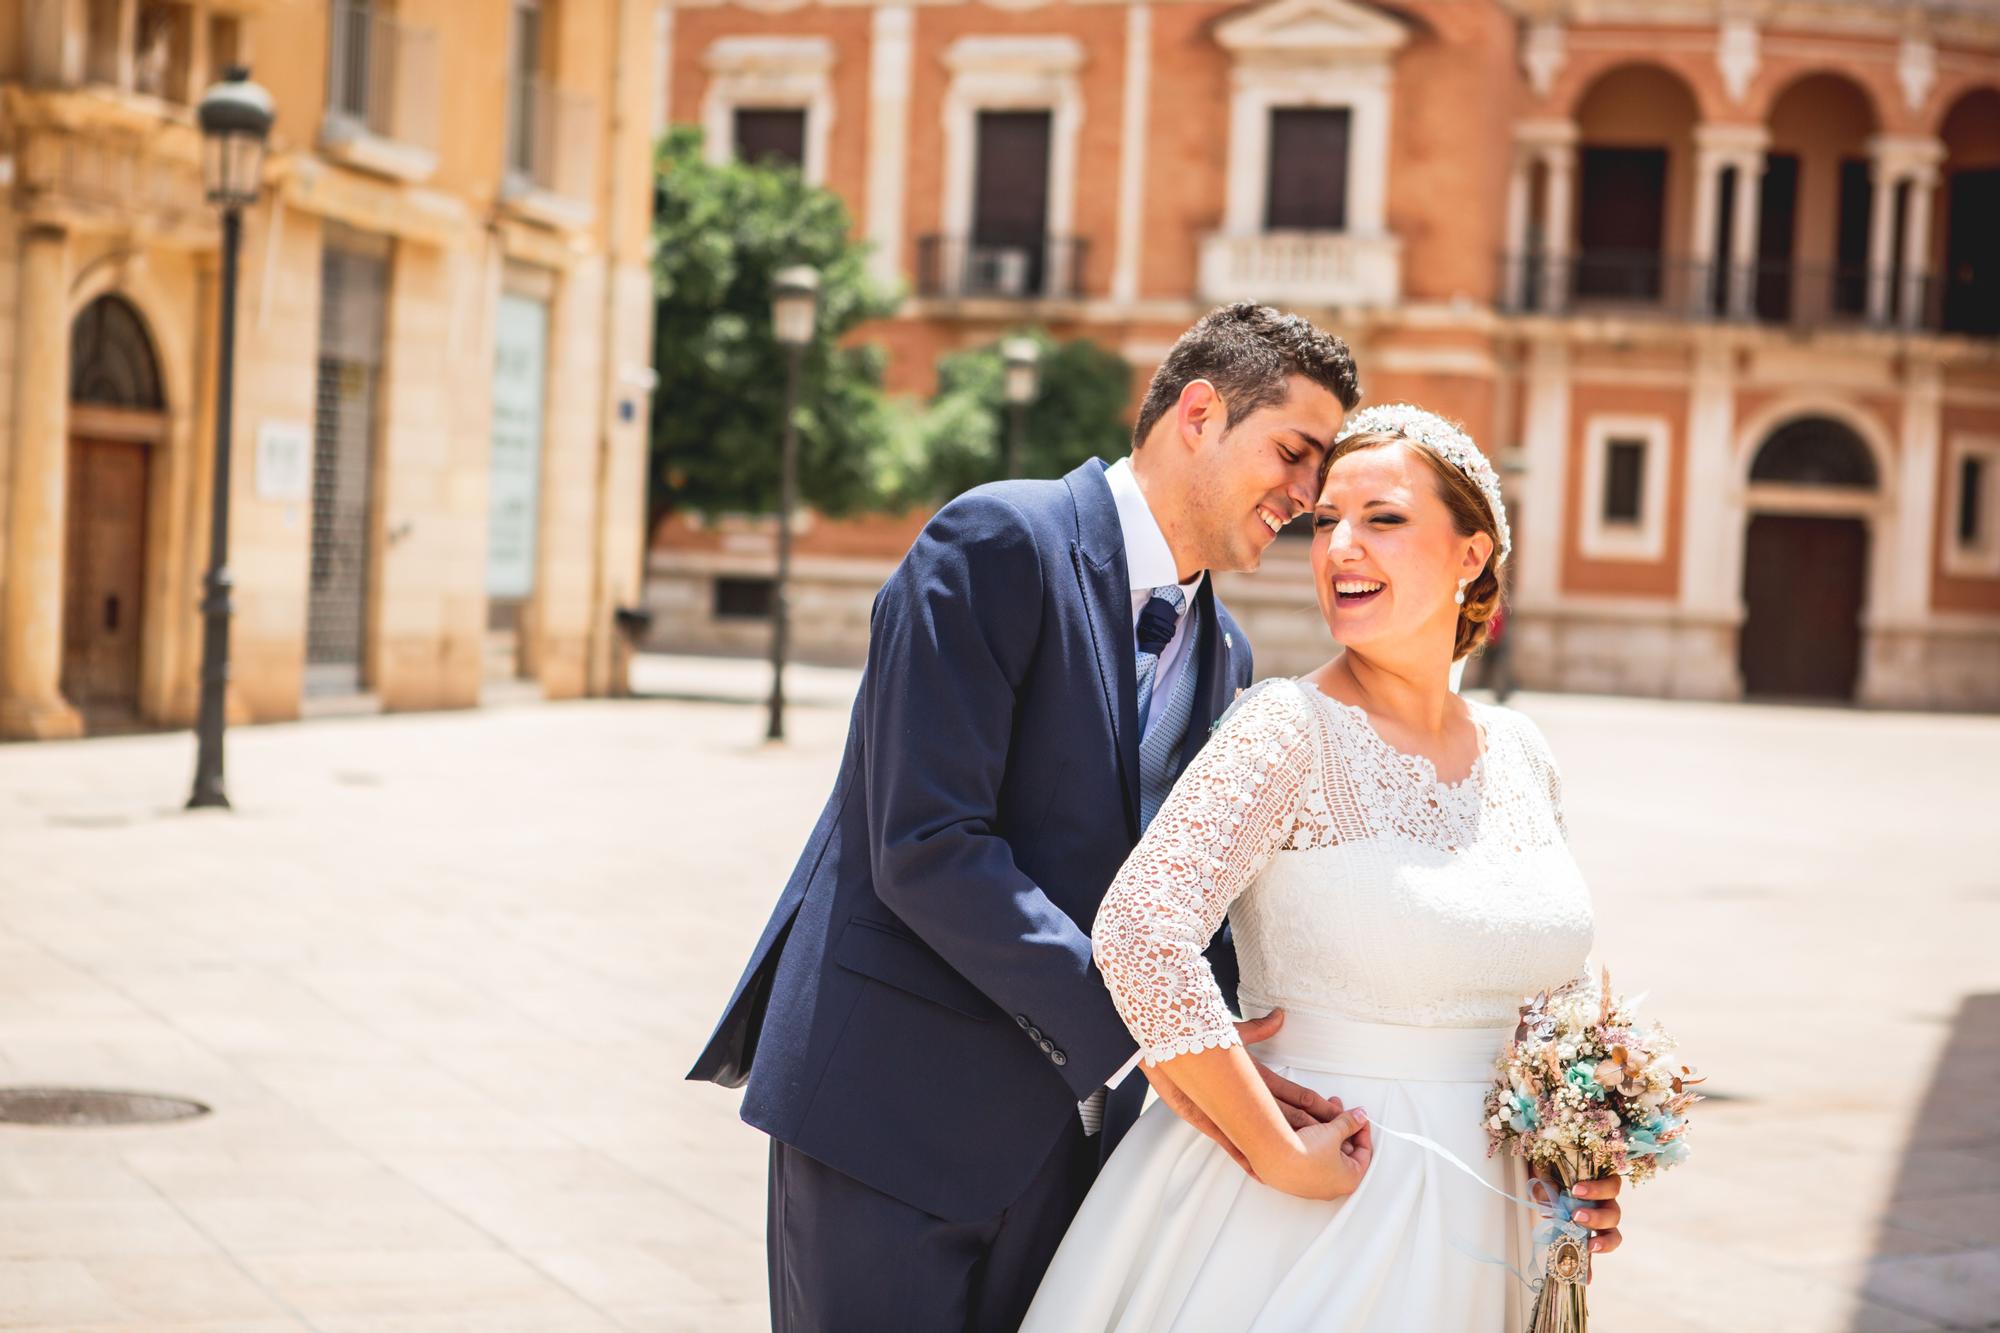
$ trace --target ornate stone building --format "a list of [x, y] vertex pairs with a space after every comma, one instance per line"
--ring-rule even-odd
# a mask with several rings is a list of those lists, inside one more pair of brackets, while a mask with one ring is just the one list
[[[1514, 666], [1531, 685], [1694, 697], [1811, 696], [1913, 706], [2000, 705], [2000, 8], [1958, 0], [1342, 0], [852, 3], [677, 4], [662, 24], [672, 118], [706, 126], [712, 152], [786, 153], [848, 199], [884, 273], [908, 285], [903, 311], [874, 332], [895, 354], [897, 388], [924, 393], [936, 355], [1030, 323], [1120, 349], [1143, 383], [1172, 337], [1211, 303], [1248, 296], [1300, 311], [1353, 342], [1369, 401], [1411, 399], [1458, 417], [1507, 464], [1517, 512]], [[753, 526], [673, 523], [656, 535], [651, 565], [664, 638], [715, 645], [751, 632], [769, 559]], [[891, 547], [864, 562], [851, 532], [821, 523], [805, 539], [807, 646], [823, 656], [853, 656]], [[1268, 671], [1304, 669], [1326, 653], [1299, 544], [1281, 543], [1258, 576], [1226, 580]]]
[[202, 196], [193, 103], [224, 66], [247, 63], [278, 104], [264, 193], [244, 221], [232, 450], [233, 716], [268, 721], [322, 709], [458, 707], [500, 691], [566, 696], [610, 691], [623, 674], [611, 611], [639, 598], [651, 316], [648, 252], [655, 0], [13, 0], [0, 9], [0, 735], [37, 738], [121, 725], [186, 723], [195, 713], [212, 460], [219, 225]]

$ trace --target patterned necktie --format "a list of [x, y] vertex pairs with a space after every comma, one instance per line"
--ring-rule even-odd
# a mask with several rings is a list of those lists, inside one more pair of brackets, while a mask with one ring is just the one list
[[1143, 738], [1147, 733], [1152, 694], [1161, 656], [1172, 639], [1181, 613], [1186, 604], [1186, 595], [1178, 585], [1171, 584], [1153, 589], [1149, 600], [1140, 613], [1136, 628], [1137, 717]]
[[[1176, 778], [1178, 756], [1192, 710], [1198, 674], [1192, 657], [1199, 645], [1199, 621], [1189, 623], [1183, 663], [1174, 686], [1155, 714], [1151, 705], [1160, 659], [1171, 640], [1188, 599], [1178, 584], [1156, 588], [1140, 614], [1136, 630], [1137, 715], [1142, 733], [1139, 747], [1141, 832], [1150, 823]], [[1101, 1131], [1106, 1092], [1100, 1088], [1078, 1105], [1086, 1136], [1094, 1136]]]

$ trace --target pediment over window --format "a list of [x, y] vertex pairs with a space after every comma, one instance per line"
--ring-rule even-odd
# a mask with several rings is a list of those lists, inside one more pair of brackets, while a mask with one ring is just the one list
[[1216, 40], [1240, 59], [1282, 59], [1288, 63], [1383, 62], [1410, 39], [1408, 24], [1358, 0], [1269, 0], [1251, 7], [1220, 23], [1215, 30]]

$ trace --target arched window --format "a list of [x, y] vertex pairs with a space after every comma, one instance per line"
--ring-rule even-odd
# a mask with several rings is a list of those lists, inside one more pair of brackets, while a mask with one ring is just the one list
[[1878, 473], [1872, 453], [1851, 427], [1826, 417], [1804, 417], [1787, 422], [1772, 433], [1758, 451], [1751, 468], [1750, 481], [1757, 482], [1873, 490], [1878, 486]]
[[165, 410], [158, 367], [148, 335], [136, 310], [123, 298], [108, 294], [97, 298], [78, 315], [72, 326], [70, 397], [76, 403], [146, 411]]

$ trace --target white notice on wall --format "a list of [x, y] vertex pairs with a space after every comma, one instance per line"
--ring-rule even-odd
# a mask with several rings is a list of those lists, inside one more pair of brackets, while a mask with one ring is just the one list
[[308, 426], [300, 423], [267, 421], [260, 424], [256, 439], [255, 485], [258, 499], [286, 502], [304, 502], [310, 498], [311, 435]]
[[498, 304], [491, 432], [487, 588], [491, 598], [524, 599], [534, 592], [544, 407], [543, 384], [546, 374], [548, 310], [545, 303], [507, 292]]

